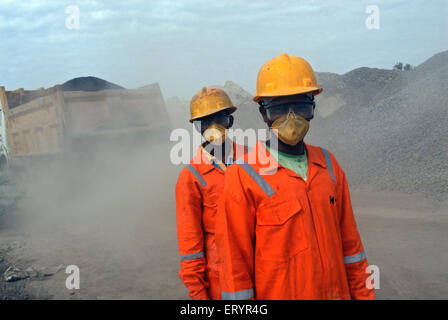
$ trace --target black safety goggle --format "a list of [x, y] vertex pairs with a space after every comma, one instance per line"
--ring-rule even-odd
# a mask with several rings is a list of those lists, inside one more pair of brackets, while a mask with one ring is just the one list
[[295, 115], [299, 115], [304, 118], [309, 120], [313, 118], [315, 105], [314, 102], [290, 102], [292, 103], [287, 103], [275, 105], [264, 106], [268, 116], [272, 119], [275, 119], [288, 114], [292, 111]]
[[203, 127], [207, 127], [214, 123], [216, 124], [220, 124], [226, 127], [229, 126], [230, 122], [230, 113], [227, 109], [218, 113], [208, 116], [194, 120], [195, 127], [200, 131], [198, 127], [199, 125]]

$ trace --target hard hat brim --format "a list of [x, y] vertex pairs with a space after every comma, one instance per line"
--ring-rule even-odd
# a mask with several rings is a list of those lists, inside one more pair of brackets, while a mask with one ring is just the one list
[[232, 106], [228, 107], [224, 107], [220, 109], [217, 109], [211, 110], [207, 112], [202, 113], [194, 117], [189, 120], [191, 124], [194, 120], [195, 120], [217, 113], [224, 110], [228, 109], [230, 110], [230, 114], [234, 113], [237, 109], [235, 106]]
[[260, 93], [253, 98], [253, 101], [258, 102], [264, 97], [271, 97], [284, 96], [300, 94], [309, 93], [313, 93], [313, 95], [317, 95], [321, 93], [323, 90], [323, 88], [317, 87], [296, 87], [294, 88], [277, 90], [271, 91], [267, 94]]

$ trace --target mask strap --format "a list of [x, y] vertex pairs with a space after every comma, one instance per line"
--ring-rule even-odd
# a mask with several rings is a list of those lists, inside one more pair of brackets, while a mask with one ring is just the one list
[[196, 121], [193, 121], [194, 126], [196, 130], [200, 133], [201, 133], [201, 121], [200, 121], [194, 120]]
[[264, 109], [266, 110], [266, 114], [269, 121], [272, 121], [270, 116], [270, 112], [269, 107], [268, 109]]

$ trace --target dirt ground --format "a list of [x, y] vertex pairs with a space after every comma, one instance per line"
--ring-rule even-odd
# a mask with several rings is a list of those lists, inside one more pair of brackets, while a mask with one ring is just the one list
[[448, 236], [446, 231], [448, 227], [448, 202], [436, 202], [417, 195], [412, 196], [397, 193], [357, 191], [352, 193], [352, 201], [360, 231], [367, 254], [369, 265], [378, 265], [380, 273], [380, 288], [377, 292], [377, 299], [448, 299], [448, 274], [445, 269], [448, 264]]
[[[26, 194], [13, 213], [7, 213], [0, 217], [0, 299], [187, 299], [188, 295], [178, 276], [179, 262], [176, 238], [174, 189], [179, 168], [159, 164], [166, 163], [166, 155], [163, 151], [138, 154], [123, 171], [121, 159], [105, 162], [91, 170], [82, 169], [70, 175], [52, 167], [52, 179], [32, 176], [32, 189], [27, 183]], [[377, 299], [448, 299], [448, 274], [445, 269], [448, 264], [448, 237], [446, 231], [448, 227], [448, 216], [447, 203], [430, 201], [420, 196], [373, 192], [356, 190], [352, 192], [352, 200], [369, 263], [378, 266], [380, 271], [380, 288], [377, 292]], [[22, 269], [64, 266], [57, 274], [40, 279], [28, 279], [7, 283], [3, 278], [3, 273], [10, 264]], [[68, 290], [65, 285], [67, 275], [64, 268], [69, 265], [77, 265], [80, 270], [80, 290]]]

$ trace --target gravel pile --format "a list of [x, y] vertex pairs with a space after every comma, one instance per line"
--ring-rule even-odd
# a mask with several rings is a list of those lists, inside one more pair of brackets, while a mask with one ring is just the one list
[[[337, 90], [333, 88], [330, 94], [344, 96], [347, 102], [331, 115], [316, 117], [309, 141], [326, 147], [333, 151], [348, 174], [350, 182], [356, 186], [369, 185], [381, 190], [394, 190], [410, 193], [422, 193], [431, 198], [445, 200], [448, 192], [448, 50], [434, 56], [410, 72], [360, 68], [340, 76], [346, 87]], [[329, 108], [325, 103], [328, 96], [322, 95], [324, 99], [318, 100], [318, 108]], [[323, 81], [321, 85], [331, 87], [330, 83]]]

